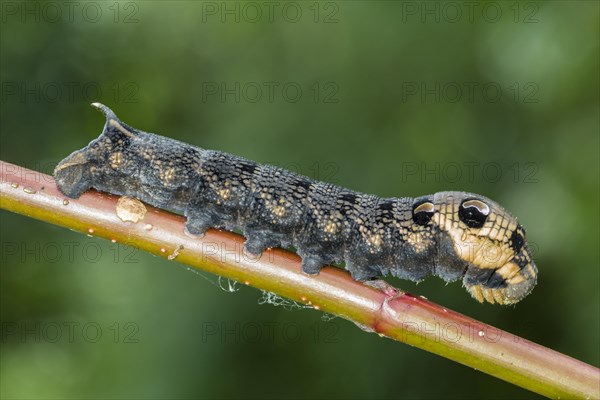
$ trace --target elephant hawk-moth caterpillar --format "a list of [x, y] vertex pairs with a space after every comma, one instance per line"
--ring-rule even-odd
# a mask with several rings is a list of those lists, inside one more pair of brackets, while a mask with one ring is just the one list
[[54, 172], [58, 187], [66, 196], [75, 198], [91, 188], [115, 194], [135, 197], [156, 207], [171, 209], [187, 216], [186, 229], [193, 234], [200, 235], [210, 228], [241, 229], [246, 237], [245, 249], [252, 254], [261, 254], [266, 248], [294, 246], [302, 259], [302, 271], [316, 275], [324, 265], [343, 262], [355, 280], [364, 281], [388, 274], [417, 282], [432, 274], [448, 282], [462, 278], [464, 287], [480, 302], [512, 304], [524, 298], [536, 284], [537, 269], [530, 255], [524, 230], [514, 217], [496, 203], [480, 195], [462, 192], [442, 192], [417, 198], [381, 198], [322, 182], [272, 166], [259, 164], [224, 152], [202, 149], [165, 137], [135, 129], [124, 123], [105, 105], [94, 103], [106, 115], [106, 123], [100, 136], [83, 149], [74, 152], [59, 163]]

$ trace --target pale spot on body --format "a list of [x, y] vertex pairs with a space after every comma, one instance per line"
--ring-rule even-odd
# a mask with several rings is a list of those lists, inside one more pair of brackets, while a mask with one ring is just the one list
[[417, 253], [421, 253], [427, 249], [427, 242], [424, 238], [422, 233], [420, 232], [411, 232], [407, 234], [407, 241], [413, 248]]
[[374, 247], [380, 247], [382, 243], [382, 239], [381, 235], [377, 234], [371, 234], [368, 239], [370, 244]]
[[330, 222], [325, 225], [324, 232], [328, 233], [329, 234], [335, 234], [337, 231], [337, 224], [334, 222]]
[[225, 200], [229, 199], [231, 191], [227, 188], [223, 189], [219, 189], [217, 192], [218, 196], [222, 199]]
[[284, 216], [286, 213], [286, 207], [284, 206], [277, 206], [273, 208], [273, 212], [276, 216], [280, 218]]
[[123, 156], [121, 152], [114, 152], [116, 153], [112, 153], [109, 159], [110, 160], [110, 164], [113, 169], [117, 169], [122, 165], [123, 161]]
[[162, 169], [160, 171], [160, 175], [159, 173], [160, 178], [163, 183], [163, 184], [167, 185], [171, 184], [175, 177], [176, 173], [175, 169], [172, 167], [168, 167], [170, 168]]

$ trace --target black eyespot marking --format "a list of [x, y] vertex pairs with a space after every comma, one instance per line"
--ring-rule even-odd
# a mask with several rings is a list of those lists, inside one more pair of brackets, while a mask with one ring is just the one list
[[394, 202], [388, 201], [379, 204], [379, 209], [382, 210], [388, 211], [392, 211], [394, 206]]
[[511, 235], [509, 244], [512, 249], [517, 253], [521, 250], [524, 244], [525, 240], [523, 236], [520, 232], [520, 225]]
[[463, 222], [468, 226], [472, 228], [481, 228], [484, 224], [490, 211], [489, 206], [481, 201], [476, 199], [469, 199], [462, 202], [458, 213], [459, 219]]
[[356, 194], [352, 194], [344, 193], [339, 198], [344, 201], [351, 204], [356, 204], [358, 198]]
[[298, 179], [296, 183], [298, 187], [300, 187], [304, 189], [304, 190], [308, 192], [310, 187], [312, 184], [312, 182], [307, 179]]
[[427, 225], [431, 220], [434, 214], [434, 204], [428, 201], [417, 203], [413, 206], [413, 221], [417, 224], [423, 226]]
[[241, 163], [240, 166], [241, 170], [246, 173], [250, 175], [252, 175], [255, 171], [257, 167], [257, 165], [256, 164], [246, 163]]

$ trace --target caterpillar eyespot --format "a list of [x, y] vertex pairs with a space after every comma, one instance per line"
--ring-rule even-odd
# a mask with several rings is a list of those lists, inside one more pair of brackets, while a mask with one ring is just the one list
[[416, 224], [424, 226], [428, 224], [431, 220], [434, 214], [435, 208], [434, 204], [428, 201], [421, 203], [415, 203], [413, 210], [413, 220]]
[[481, 228], [485, 223], [490, 212], [490, 208], [486, 203], [476, 199], [469, 199], [462, 202], [459, 211], [459, 218], [467, 225], [472, 228]]
[[384, 198], [360, 193], [271, 166], [258, 164], [223, 152], [199, 148], [165, 137], [135, 129], [119, 120], [114, 112], [102, 104], [94, 103], [106, 115], [106, 123], [100, 136], [82, 149], [74, 152], [59, 163], [54, 172], [58, 187], [67, 197], [76, 198], [91, 188], [115, 194], [133, 197], [159, 208], [168, 208], [186, 216], [186, 232], [201, 236], [208, 228], [241, 229], [247, 239], [245, 247], [249, 253], [259, 254], [267, 248], [294, 246], [302, 258], [302, 270], [309, 274], [317, 274], [324, 265], [343, 262], [355, 280], [364, 281], [387, 274], [417, 282], [432, 274], [448, 282], [462, 279], [464, 287], [480, 302], [514, 304], [530, 293], [537, 281], [537, 269], [531, 257], [523, 229], [513, 216], [492, 200], [475, 194], [460, 192], [441, 192], [419, 198]]

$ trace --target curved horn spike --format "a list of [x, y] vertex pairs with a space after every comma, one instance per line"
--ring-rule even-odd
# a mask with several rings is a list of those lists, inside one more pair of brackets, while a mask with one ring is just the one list
[[110, 108], [103, 104], [96, 102], [92, 103], [91, 104], [91, 105], [101, 111], [105, 116], [107, 120], [108, 121], [112, 119], [117, 120], [115, 121], [120, 121], [118, 117], [116, 115]]
[[123, 135], [135, 138], [134, 130], [122, 122], [110, 108], [100, 103], [95, 102], [90, 105], [98, 109], [103, 112], [106, 117], [106, 122], [104, 126], [103, 133], [108, 136]]

